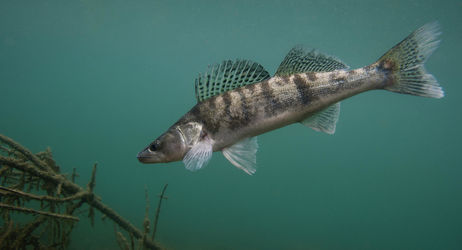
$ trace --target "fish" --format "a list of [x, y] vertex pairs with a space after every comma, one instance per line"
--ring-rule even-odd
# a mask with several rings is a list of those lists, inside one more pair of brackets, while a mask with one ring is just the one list
[[272, 77], [261, 65], [250, 60], [239, 59], [235, 60], [226, 60], [221, 63], [210, 66], [208, 70], [195, 79], [195, 95], [198, 103], [185, 114], [165, 132], [138, 153], [137, 158], [142, 163], [165, 163], [183, 160], [186, 169], [193, 171], [201, 169], [210, 161], [213, 152], [221, 151], [226, 159], [233, 165], [250, 175], [256, 172], [256, 154], [258, 150], [257, 136], [294, 123], [299, 123], [314, 130], [334, 135], [340, 111], [340, 101], [358, 94], [372, 90], [384, 90], [399, 93], [432, 98], [444, 98], [444, 91], [434, 76], [427, 72], [424, 65], [429, 56], [436, 50], [439, 44], [440, 27], [437, 21], [419, 28], [389, 50], [375, 62], [362, 68], [352, 69], [335, 57], [328, 56], [315, 50], [308, 50], [298, 45], [291, 49]]

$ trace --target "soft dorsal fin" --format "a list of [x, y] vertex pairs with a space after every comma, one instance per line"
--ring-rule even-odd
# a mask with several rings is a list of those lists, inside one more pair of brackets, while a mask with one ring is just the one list
[[301, 122], [302, 124], [311, 128], [317, 131], [324, 132], [328, 134], [335, 134], [336, 124], [338, 120], [340, 112], [340, 102], [338, 102], [317, 113], [302, 121]]
[[258, 63], [247, 60], [234, 60], [236, 61], [227, 60], [219, 64], [211, 66], [208, 71], [203, 74], [199, 74], [195, 81], [195, 92], [197, 101], [200, 102], [218, 94], [250, 84], [262, 81], [270, 77], [269, 73]]
[[325, 55], [314, 50], [308, 51], [301, 46], [297, 46], [292, 48], [284, 59], [281, 63], [275, 74], [277, 76], [286, 76], [298, 73], [311, 72], [328, 72], [340, 69], [345, 69], [349, 67], [339, 60], [335, 58]]

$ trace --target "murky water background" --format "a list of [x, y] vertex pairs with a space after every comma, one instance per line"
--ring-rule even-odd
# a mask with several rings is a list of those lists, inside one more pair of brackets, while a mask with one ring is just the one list
[[[171, 249], [462, 249], [462, 181], [462, 170], [460, 160], [462, 87], [460, 82], [462, 31], [462, 1], [121, 1], [44, 1], [1, 1], [0, 6], [0, 131], [37, 152], [50, 145], [64, 172], [71, 172], [75, 166], [80, 174], [79, 183], [85, 185], [90, 177], [92, 163], [99, 162], [95, 189], [105, 202], [141, 228], [145, 208], [144, 187], [148, 186], [153, 216], [159, 191], [166, 182], [168, 199], [163, 206], [157, 237], [161, 244]], [[443, 33], [441, 46], [427, 62], [427, 68], [441, 83], [447, 95], [444, 99], [436, 100], [379, 91], [364, 93], [343, 102], [336, 134], [332, 136], [316, 132], [297, 124], [259, 136], [258, 169], [254, 176], [249, 176], [226, 161], [220, 153], [215, 153], [207, 168], [194, 173], [185, 170], [181, 162], [155, 165], [142, 165], [136, 161], [136, 153], [154, 139], [194, 105], [194, 78], [211, 64], [227, 59], [250, 59], [260, 63], [272, 74], [292, 45], [303, 44], [339, 58], [354, 68], [370, 64], [415, 29], [434, 20], [440, 21]], [[93, 230], [84, 219], [76, 228], [70, 249], [115, 249], [116, 245], [112, 223], [99, 221]]]

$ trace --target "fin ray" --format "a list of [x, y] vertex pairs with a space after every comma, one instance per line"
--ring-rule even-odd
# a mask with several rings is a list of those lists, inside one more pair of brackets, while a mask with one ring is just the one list
[[184, 165], [185, 163], [185, 168], [191, 171], [196, 171], [207, 165], [212, 156], [213, 150], [213, 141], [207, 138], [204, 138], [204, 139], [196, 143], [188, 152], [183, 159]]
[[309, 51], [300, 46], [296, 46], [290, 50], [284, 59], [281, 63], [275, 74], [277, 76], [286, 76], [298, 73], [313, 72], [328, 72], [341, 69], [346, 69], [349, 67], [339, 60], [333, 57], [325, 55], [314, 50]]
[[328, 134], [334, 134], [336, 129], [336, 124], [338, 120], [340, 112], [340, 102], [338, 102], [317, 113], [310, 117], [300, 122], [303, 123], [302, 124], [311, 128], [317, 131], [324, 132]]
[[227, 60], [219, 64], [212, 65], [206, 73], [200, 74], [195, 80], [195, 93], [197, 101], [200, 102], [218, 94], [250, 84], [256, 83], [268, 79], [270, 76], [268, 72], [258, 63], [247, 60], [234, 60], [236, 61]]
[[384, 87], [385, 89], [394, 92], [434, 98], [440, 98], [444, 97], [444, 91], [435, 78], [425, 70], [424, 64], [428, 58], [440, 44], [437, 38], [440, 34], [438, 22], [433, 22], [425, 25], [415, 31], [406, 38], [391, 49], [378, 60], [380, 66], [386, 70], [390, 70], [393, 77], [393, 84]]
[[258, 147], [257, 137], [253, 137], [251, 138], [247, 138], [240, 141], [222, 150], [223, 154], [233, 165], [251, 175], [256, 172], [256, 154]]

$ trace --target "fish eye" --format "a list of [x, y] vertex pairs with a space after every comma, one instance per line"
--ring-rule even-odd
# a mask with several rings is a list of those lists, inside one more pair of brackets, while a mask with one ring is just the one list
[[150, 152], [151, 151], [155, 151], [159, 149], [160, 144], [158, 140], [154, 141], [149, 147]]

